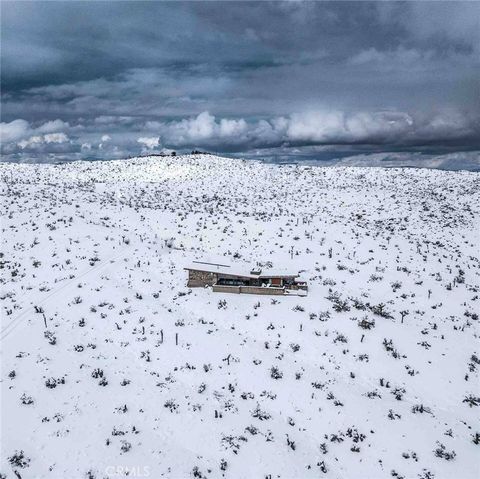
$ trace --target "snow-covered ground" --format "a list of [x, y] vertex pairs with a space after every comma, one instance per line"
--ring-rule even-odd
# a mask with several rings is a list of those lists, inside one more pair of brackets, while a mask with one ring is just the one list
[[[0, 164], [2, 181], [1, 312], [1, 477], [43, 478], [182, 477], [277, 478], [477, 478], [480, 472], [480, 430], [479, 259], [480, 177], [478, 173], [403, 169], [285, 166], [199, 155], [91, 163], [79, 162], [57, 166]], [[308, 297], [279, 297], [219, 294], [207, 289], [187, 289], [185, 267], [191, 260], [224, 256], [236, 263], [259, 262], [262, 266], [302, 272], [309, 283]]]

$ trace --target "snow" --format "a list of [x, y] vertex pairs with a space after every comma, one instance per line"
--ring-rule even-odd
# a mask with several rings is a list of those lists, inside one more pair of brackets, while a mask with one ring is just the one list
[[[142, 477], [319, 478], [477, 478], [480, 472], [478, 437], [480, 347], [478, 343], [480, 174], [429, 170], [274, 165], [203, 155], [60, 164], [56, 165], [0, 164], [2, 183], [1, 313], [2, 409], [0, 470], [5, 477], [69, 478]], [[226, 264], [262, 264], [262, 270], [299, 271], [310, 287], [307, 297], [214, 294], [210, 289], [187, 289], [185, 265], [208, 255], [224, 258]]]
[[[251, 274], [252, 268], [254, 268], [254, 265], [244, 264], [220, 264], [201, 261], [197, 260], [189, 263], [185, 266], [185, 269], [190, 270], [196, 270], [205, 272], [222, 274], [231, 275], [239, 275], [248, 278], [258, 278], [260, 275]], [[227, 263], [224, 260], [223, 263]]]
[[234, 262], [230, 262], [230, 264], [224, 264], [228, 262], [223, 257], [223, 261], [221, 258], [213, 261], [210, 259], [207, 261], [203, 259], [201, 260], [195, 260], [187, 264], [184, 269], [191, 270], [197, 270], [206, 272], [223, 274], [228, 275], [235, 275], [253, 279], [291, 276], [296, 278], [297, 274], [290, 271], [270, 270], [272, 269], [263, 270], [253, 263]]

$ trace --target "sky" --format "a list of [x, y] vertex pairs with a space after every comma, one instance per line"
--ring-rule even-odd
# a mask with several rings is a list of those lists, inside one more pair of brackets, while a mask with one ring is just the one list
[[173, 150], [184, 152], [197, 149], [246, 157], [305, 157], [322, 159], [382, 152], [407, 152], [440, 155], [478, 155], [480, 148], [480, 2], [121, 2], [37, 2], [1, 1], [1, 154], [6, 161], [49, 161], [71, 159], [110, 159]]

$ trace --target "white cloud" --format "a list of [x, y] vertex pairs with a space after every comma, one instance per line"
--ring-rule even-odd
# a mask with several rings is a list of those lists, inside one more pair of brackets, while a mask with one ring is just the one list
[[17, 143], [18, 146], [22, 149], [34, 149], [46, 144], [58, 144], [65, 143], [69, 141], [69, 139], [67, 135], [63, 133], [51, 133], [44, 135], [38, 135], [32, 136]]
[[54, 120], [46, 122], [36, 129], [37, 132], [42, 133], [51, 133], [58, 132], [63, 130], [67, 130], [70, 126], [68, 122], [65, 122], [59, 119]]
[[219, 125], [219, 132], [220, 136], [225, 137], [229, 137], [244, 134], [248, 128], [247, 122], [243, 119], [238, 120], [234, 120], [222, 119]]
[[177, 145], [197, 143], [201, 144], [210, 141], [217, 142], [221, 140], [237, 143], [248, 133], [251, 127], [244, 119], [221, 119], [217, 122], [216, 117], [205, 111], [192, 118], [166, 124], [160, 124], [157, 122], [147, 122], [147, 127], [158, 129], [163, 132], [161, 136], [165, 136], [165, 141]]
[[8, 143], [14, 141], [21, 139], [28, 135], [30, 131], [30, 126], [28, 122], [22, 119], [18, 119], [8, 123], [0, 122], [0, 140], [2, 144]]
[[154, 149], [154, 148], [159, 146], [160, 142], [160, 138], [158, 137], [141, 137], [137, 139], [137, 142], [143, 145], [147, 148], [150, 149]]
[[416, 70], [422, 70], [426, 68], [431, 68], [434, 55], [432, 51], [428, 51], [415, 49], [409, 49], [402, 47], [392, 50], [379, 51], [374, 47], [361, 51], [349, 59], [348, 64], [356, 66], [364, 66], [367, 68], [375, 68], [383, 71], [404, 70], [408, 68], [409, 71]]
[[2, 144], [14, 142], [18, 142], [18, 146], [22, 149], [43, 143], [62, 143], [69, 140], [66, 134], [61, 131], [69, 128], [69, 124], [59, 119], [47, 122], [36, 128], [33, 128], [30, 123], [22, 119], [18, 119], [8, 123], [0, 123], [0, 137]]
[[340, 112], [309, 112], [302, 114], [295, 114], [291, 116], [287, 123], [288, 125], [286, 133], [286, 138], [292, 141], [314, 141], [323, 142], [334, 136], [343, 136], [345, 132], [344, 115]]
[[43, 136], [45, 143], [63, 143], [69, 141], [69, 139], [65, 133], [50, 133]]
[[32, 136], [27, 140], [23, 140], [19, 142], [18, 141], [18, 146], [22, 149], [35, 147], [40, 145], [44, 143], [43, 138], [42, 136]]
[[390, 141], [395, 143], [400, 139], [404, 140], [411, 136], [415, 136], [417, 131], [414, 119], [408, 113], [391, 111], [346, 113], [339, 111], [316, 111], [300, 114], [294, 114], [287, 121], [286, 139], [293, 142], [344, 143], [353, 143], [374, 141], [386, 142]]
[[[407, 112], [391, 110], [379, 111], [358, 111], [350, 112], [338, 110], [318, 109], [249, 122], [243, 118], [218, 118], [206, 111], [192, 117], [170, 122], [148, 121], [142, 124], [120, 125], [113, 123], [109, 132], [101, 136], [102, 141], [98, 143], [98, 126], [94, 120], [73, 125], [56, 120], [34, 128], [27, 122], [21, 119], [2, 124], [2, 151], [5, 156], [24, 151], [42, 153], [88, 153], [101, 157], [120, 157], [153, 150], [164, 146], [175, 149], [199, 148], [214, 151], [243, 151], [261, 148], [291, 147], [310, 145], [364, 144], [385, 145], [425, 145], [441, 137], [446, 141], [470, 141], [478, 132], [478, 127], [474, 120], [465, 113], [455, 109], [439, 111], [435, 113], [411, 114]], [[66, 131], [49, 131], [64, 127]], [[72, 137], [68, 136], [67, 131], [72, 132]]]
[[216, 126], [215, 117], [209, 114], [209, 112], [205, 111], [198, 115], [196, 118], [183, 120], [173, 125], [172, 129], [172, 133], [180, 138], [183, 138], [196, 141], [212, 138]]
[[[439, 134], [447, 138], [460, 138], [466, 134], [474, 134], [467, 127], [472, 122], [461, 113], [444, 111], [424, 117], [414, 116], [406, 112], [392, 110], [347, 112], [336, 110], [314, 110], [253, 122], [248, 122], [244, 119], [217, 118], [208, 112], [202, 112], [198, 116], [173, 122], [147, 121], [144, 126], [147, 131], [156, 132], [161, 136], [164, 144], [176, 148], [184, 146], [219, 147], [245, 146], [249, 149], [257, 147], [278, 146], [283, 144], [374, 143], [399, 143], [432, 138]], [[150, 149], [151, 137], [141, 137], [137, 141]]]

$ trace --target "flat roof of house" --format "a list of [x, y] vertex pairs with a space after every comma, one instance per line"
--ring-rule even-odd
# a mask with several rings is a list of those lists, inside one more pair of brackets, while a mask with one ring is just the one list
[[230, 264], [224, 261], [214, 262], [198, 261], [193, 261], [183, 269], [188, 270], [193, 270], [212, 273], [242, 277], [252, 279], [281, 278], [296, 278], [300, 275], [297, 273], [293, 274], [276, 270], [262, 270], [257, 266], [246, 263]]

